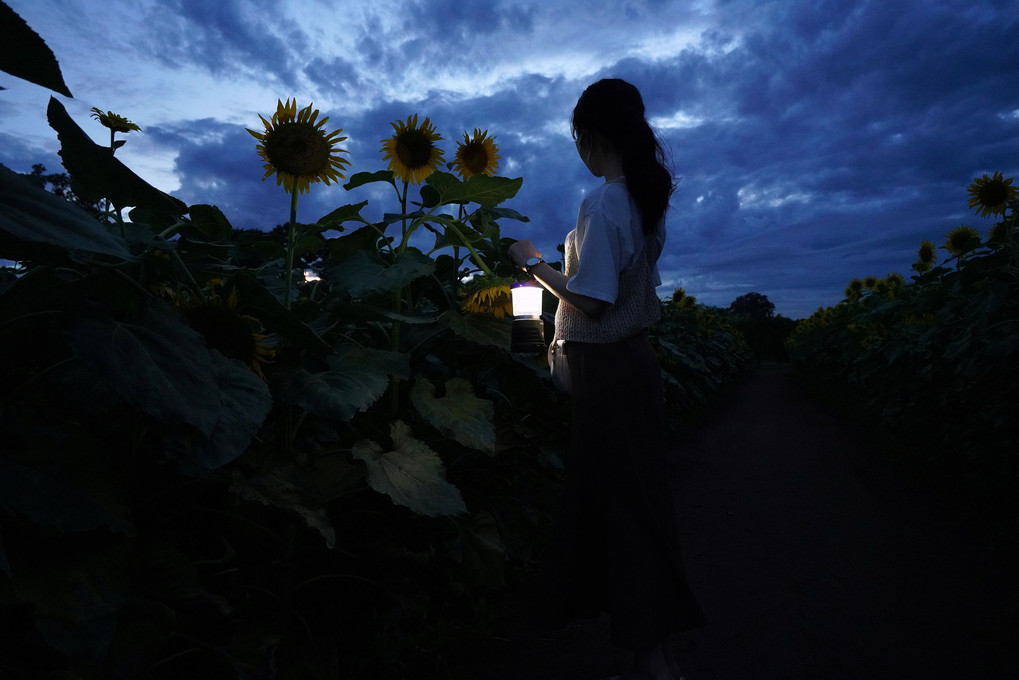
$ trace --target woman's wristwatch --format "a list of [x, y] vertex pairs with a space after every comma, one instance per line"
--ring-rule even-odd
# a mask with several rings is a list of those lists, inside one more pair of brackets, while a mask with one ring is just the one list
[[531, 274], [531, 269], [545, 262], [542, 258], [535, 256], [528, 259], [520, 268], [527, 274]]

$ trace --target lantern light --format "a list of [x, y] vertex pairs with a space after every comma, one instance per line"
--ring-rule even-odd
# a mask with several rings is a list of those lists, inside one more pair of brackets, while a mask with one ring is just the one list
[[511, 351], [515, 353], [537, 353], [545, 350], [546, 346], [544, 338], [544, 323], [541, 318], [543, 298], [543, 290], [541, 286], [532, 282], [519, 282], [511, 285], [511, 298], [513, 310], [513, 320], [511, 340]]

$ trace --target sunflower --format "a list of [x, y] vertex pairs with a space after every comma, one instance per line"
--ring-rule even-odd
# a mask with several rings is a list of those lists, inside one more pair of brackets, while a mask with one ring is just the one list
[[110, 111], [104, 112], [96, 107], [92, 107], [90, 116], [98, 121], [104, 126], [114, 132], [121, 132], [126, 133], [132, 131], [141, 131], [140, 127], [126, 118]]
[[878, 281], [877, 277], [873, 275], [869, 275], [864, 278], [863, 283], [864, 288], [869, 289], [875, 289], [877, 285]]
[[416, 113], [407, 119], [406, 124], [402, 121], [390, 123], [396, 132], [393, 136], [383, 141], [384, 160], [389, 160], [388, 168], [405, 182], [419, 184], [436, 170], [445, 153], [434, 144], [443, 138], [438, 135], [427, 116], [418, 128], [418, 117]]
[[269, 335], [264, 333], [260, 322], [254, 317], [238, 312], [238, 290], [232, 289], [227, 295], [223, 285], [212, 285], [212, 291], [205, 300], [183, 305], [182, 312], [189, 326], [202, 335], [207, 347], [218, 351], [225, 356], [238, 360], [247, 365], [258, 375], [264, 379], [262, 364], [271, 361], [275, 354]]
[[265, 132], [247, 131], [260, 142], [256, 149], [265, 162], [263, 181], [275, 172], [277, 185], [283, 185], [286, 191], [292, 194], [295, 188], [301, 193], [309, 191], [311, 182], [323, 182], [327, 185], [344, 177], [343, 170], [349, 161], [335, 154], [347, 152], [343, 149], [336, 148], [335, 144], [347, 139], [340, 129], [327, 133], [323, 128], [329, 117], [317, 120], [320, 112], [310, 104], [298, 112], [296, 99], [292, 101], [288, 98], [286, 104], [279, 100], [277, 110], [270, 121], [258, 114], [265, 127]]
[[950, 254], [958, 256], [964, 254], [979, 245], [980, 237], [979, 233], [971, 227], [965, 225], [961, 225], [951, 230], [947, 235], [947, 240], [943, 246]]
[[1016, 201], [1017, 187], [1011, 186], [1014, 178], [1004, 179], [1002, 172], [995, 172], [991, 178], [985, 174], [979, 178], [975, 178], [973, 183], [969, 185], [968, 190], [970, 197], [968, 204], [970, 208], [976, 208], [978, 214], [984, 218], [992, 214], [1004, 214], [1009, 203]]
[[890, 286], [894, 289], [901, 287], [905, 282], [905, 278], [901, 275], [894, 272], [887, 275], [884, 280]]
[[999, 243], [1005, 241], [1009, 232], [1009, 225], [1004, 222], [999, 222], [991, 228], [988, 238], [989, 242]]
[[477, 175], [494, 175], [499, 166], [498, 147], [494, 144], [495, 137], [488, 137], [488, 132], [475, 128], [472, 138], [465, 131], [463, 142], [458, 143], [455, 159], [451, 167], [464, 179]]
[[468, 294], [462, 305], [464, 311], [477, 314], [490, 314], [497, 318], [512, 316], [512, 304], [510, 284], [513, 280], [494, 277], [478, 277], [467, 286]]
[[853, 302], [857, 301], [860, 297], [865, 287], [864, 281], [858, 278], [854, 278], [849, 283], [844, 292], [845, 297], [848, 301]]
[[918, 251], [918, 261], [913, 265], [913, 269], [921, 273], [929, 271], [936, 261], [936, 247], [931, 241], [923, 240]]

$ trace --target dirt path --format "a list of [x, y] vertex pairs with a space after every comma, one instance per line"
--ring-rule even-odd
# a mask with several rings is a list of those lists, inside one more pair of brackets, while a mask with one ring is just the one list
[[[772, 369], [757, 371], [716, 414], [677, 443], [676, 491], [689, 577], [710, 620], [709, 626], [682, 639], [680, 654], [687, 680], [990, 680], [1019, 678], [1019, 571], [1015, 562], [995, 553], [952, 508], [909, 480], [872, 441], [812, 401], [786, 371]], [[605, 620], [581, 623], [555, 637], [524, 636], [496, 641], [472, 677], [482, 680], [594, 680], [618, 671], [625, 659], [608, 647]]]

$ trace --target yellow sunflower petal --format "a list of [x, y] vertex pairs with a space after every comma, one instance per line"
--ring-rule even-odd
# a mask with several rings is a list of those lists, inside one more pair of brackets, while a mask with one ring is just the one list
[[277, 187], [282, 185], [289, 194], [296, 190], [300, 193], [309, 192], [311, 183], [323, 182], [327, 185], [344, 177], [343, 171], [350, 161], [337, 154], [346, 153], [344, 149], [337, 148], [334, 144], [347, 138], [339, 136], [342, 130], [337, 130], [327, 133], [321, 128], [327, 118], [314, 124], [319, 112], [310, 104], [298, 112], [297, 101], [288, 99], [285, 103], [278, 99], [277, 109], [270, 121], [258, 114], [265, 127], [265, 132], [247, 131], [261, 141], [255, 148], [265, 162], [263, 181], [275, 172]]
[[394, 136], [383, 140], [382, 152], [390, 170], [405, 182], [419, 184], [437, 169], [443, 158], [443, 151], [434, 144], [442, 139], [431, 124], [430, 119], [426, 117], [419, 127], [417, 114], [412, 114], [405, 123], [401, 121], [390, 123], [394, 130]]
[[453, 169], [464, 179], [478, 175], [493, 175], [499, 166], [498, 148], [494, 142], [495, 137], [488, 137], [488, 132], [475, 128], [472, 138], [464, 131], [464, 142], [458, 142], [458, 146], [453, 163]]

